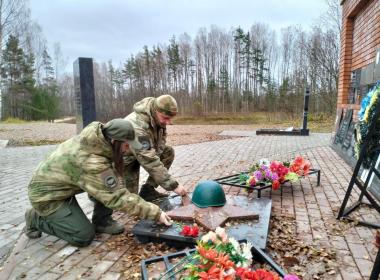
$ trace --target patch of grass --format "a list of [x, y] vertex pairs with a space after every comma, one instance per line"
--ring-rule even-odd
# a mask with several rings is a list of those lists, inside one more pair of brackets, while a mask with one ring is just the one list
[[54, 145], [62, 143], [65, 140], [50, 140], [42, 139], [34, 140], [30, 139], [16, 140], [12, 139], [10, 140], [9, 141], [8, 146], [33, 146], [50, 145]]
[[17, 118], [8, 118], [6, 119], [5, 120], [0, 122], [0, 123], [7, 124], [22, 124], [30, 122], [28, 121]]
[[[255, 112], [257, 113], [245, 114], [223, 114], [199, 116], [179, 116], [174, 119], [174, 124], [197, 125], [252, 125], [256, 127], [265, 128], [282, 127], [284, 128], [293, 126], [292, 127], [298, 128], [302, 127], [303, 121], [302, 116], [295, 118], [288, 114], [280, 112], [279, 113], [265, 112]], [[334, 117], [324, 114], [308, 114], [308, 128], [315, 132], [332, 132], [334, 121]]]

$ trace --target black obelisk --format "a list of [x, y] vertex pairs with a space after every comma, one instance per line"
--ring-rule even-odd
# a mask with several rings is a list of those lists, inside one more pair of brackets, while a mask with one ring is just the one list
[[74, 84], [75, 92], [76, 114], [77, 133], [80, 133], [81, 130], [90, 123], [96, 120], [95, 92], [94, 87], [93, 62], [92, 58], [85, 58], [79, 57], [74, 63]]

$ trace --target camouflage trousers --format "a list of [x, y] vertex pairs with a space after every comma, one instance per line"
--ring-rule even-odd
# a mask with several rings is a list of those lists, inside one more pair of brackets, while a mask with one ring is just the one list
[[[137, 194], [139, 189], [139, 182], [140, 166], [139, 162], [136, 160], [132, 162], [125, 166], [124, 175], [126, 187], [129, 191], [129, 192]], [[165, 146], [162, 153], [159, 156], [161, 161], [168, 170], [172, 164], [174, 160], [174, 150], [173, 148], [169, 146]], [[158, 185], [150, 175], [145, 183], [146, 184], [150, 185], [156, 188]]]
[[31, 223], [32, 228], [45, 233], [56, 236], [75, 246], [83, 247], [84, 246], [88, 246], [92, 241], [95, 235], [94, 225], [88, 219], [79, 205], [75, 197], [74, 196], [69, 199], [65, 200], [64, 204], [53, 213], [47, 216], [40, 216], [35, 211]]

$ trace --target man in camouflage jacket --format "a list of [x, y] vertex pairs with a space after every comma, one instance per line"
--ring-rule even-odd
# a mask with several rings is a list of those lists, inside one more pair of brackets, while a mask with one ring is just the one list
[[156, 98], [152, 97], [148, 97], [136, 103], [133, 108], [134, 112], [128, 115], [125, 119], [132, 123], [138, 140], [143, 147], [139, 149], [132, 148], [126, 153], [124, 158], [125, 168], [125, 176], [126, 186], [130, 192], [134, 193], [138, 192], [140, 165], [148, 172], [149, 176], [145, 184], [143, 184], [139, 193], [141, 197], [148, 201], [152, 201], [164, 195], [156, 191], [158, 184], [168, 191], [173, 191], [181, 195], [186, 195], [186, 190], [170, 175], [168, 171], [174, 159], [174, 149], [166, 144], [166, 125], [170, 124], [173, 117], [177, 114], [178, 110], [176, 101], [171, 95], [163, 95]]
[[[64, 142], [38, 166], [28, 187], [28, 195], [33, 208], [28, 210], [25, 215], [26, 219], [26, 234], [31, 238], [40, 237], [42, 232], [54, 235], [63, 239], [76, 246], [85, 246], [91, 243], [96, 232], [107, 232], [107, 228], [117, 222], [110, 217], [111, 209], [122, 211], [141, 218], [154, 220], [169, 225], [171, 221], [166, 214], [160, 210], [158, 206], [144, 200], [139, 196], [128, 191], [125, 187], [123, 178], [115, 167], [115, 146], [118, 141], [121, 155], [128, 150], [129, 146], [138, 149], [142, 147], [135, 139], [135, 133], [131, 124], [123, 119], [114, 119], [104, 125], [98, 122], [94, 122], [89, 125], [78, 135]], [[89, 221], [75, 199], [75, 194], [86, 192], [97, 201], [94, 208], [93, 224]], [[104, 208], [110, 209], [110, 213], [105, 214], [96, 209], [97, 205]], [[96, 211], [101, 212], [97, 216]]]

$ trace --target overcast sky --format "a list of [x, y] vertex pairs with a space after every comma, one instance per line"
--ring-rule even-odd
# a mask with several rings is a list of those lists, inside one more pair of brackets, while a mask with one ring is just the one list
[[112, 59], [115, 65], [125, 61], [132, 54], [136, 54], [146, 44], [150, 49], [153, 45], [166, 44], [173, 35], [177, 37], [185, 32], [194, 38], [199, 28], [204, 27], [209, 28], [212, 24], [228, 30], [232, 27], [241, 26], [245, 32], [256, 22], [265, 23], [277, 31], [290, 25], [301, 25], [306, 29], [320, 17], [326, 10], [327, 6], [324, 0], [134, 0], [31, 0], [32, 18], [40, 24], [47, 39], [52, 53], [52, 47], [55, 42], [60, 42], [63, 54], [68, 60], [68, 69], [77, 57], [91, 57], [100, 62]]

